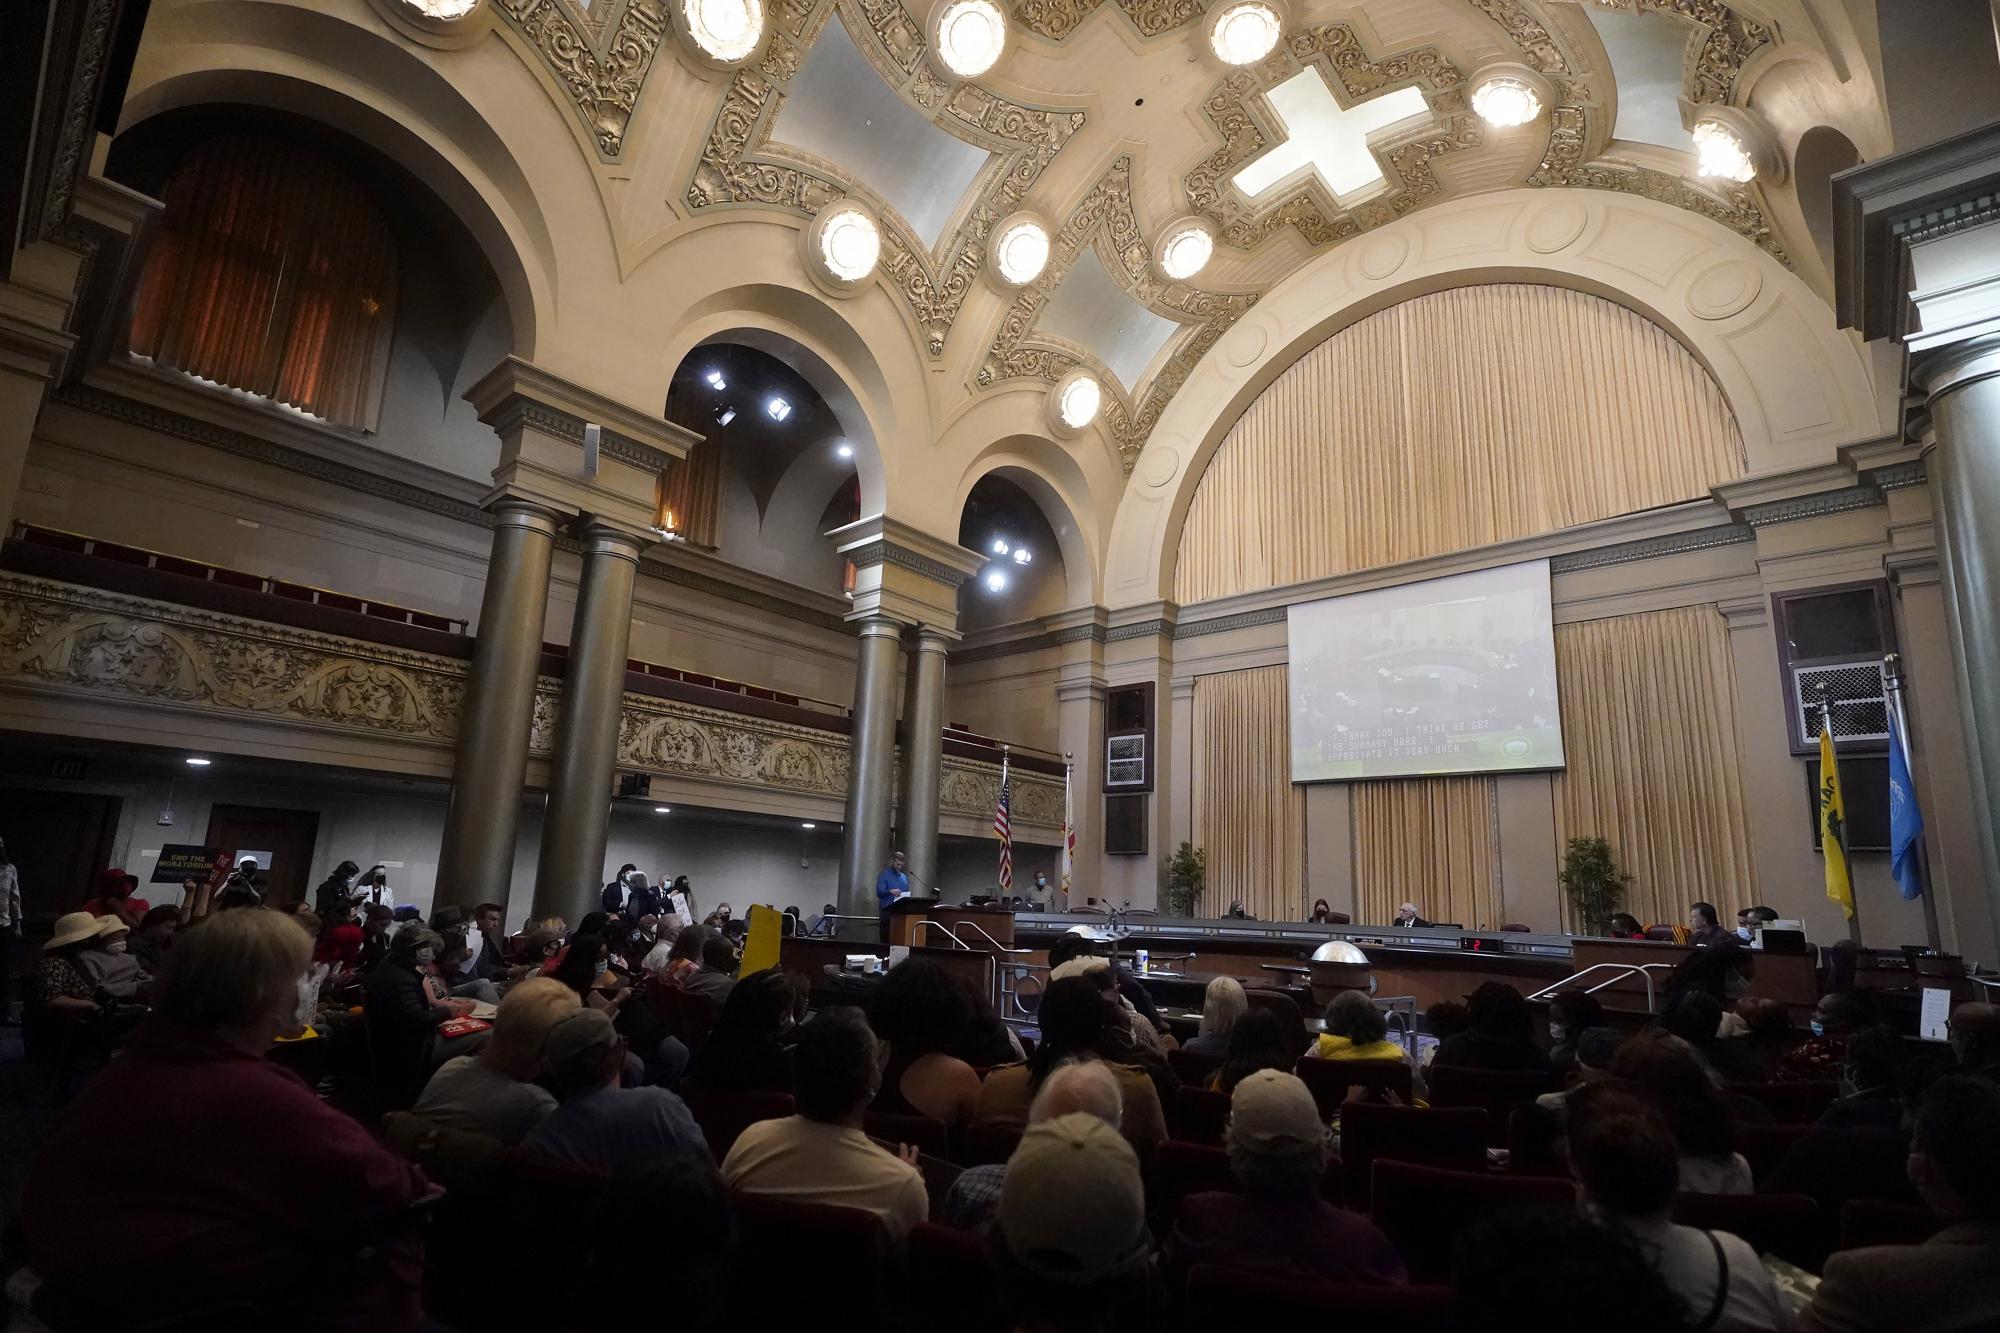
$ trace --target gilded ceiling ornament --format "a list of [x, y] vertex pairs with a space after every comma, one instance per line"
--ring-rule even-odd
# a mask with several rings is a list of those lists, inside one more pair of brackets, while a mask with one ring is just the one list
[[1083, 123], [1083, 113], [1045, 110], [1015, 103], [973, 83], [948, 84], [928, 63], [923, 31], [899, 0], [790, 0], [774, 16], [775, 32], [762, 58], [736, 75], [724, 97], [684, 197], [690, 209], [754, 203], [809, 216], [857, 187], [839, 166], [769, 138], [788, 85], [823, 26], [838, 9], [854, 41], [892, 88], [946, 131], [997, 154], [975, 182], [973, 203], [934, 253], [929, 253], [892, 208], [882, 207], [880, 269], [905, 298], [931, 357], [941, 357], [952, 323], [985, 262], [989, 232], [999, 220], [1015, 212], [1055, 155]]
[[[1014, 20], [1026, 30], [1046, 38], [1059, 41], [1067, 37], [1101, 6], [1104, 0], [1020, 0], [1014, 7]], [[1206, 6], [1199, 0], [1117, 0], [1117, 7], [1141, 35], [1151, 37], [1175, 31], [1196, 21], [1206, 12]]]
[[670, 22], [662, 0], [597, 0], [583, 8], [571, 0], [495, 0], [496, 7], [538, 54], [570, 98], [603, 158], [614, 159], [620, 154], [637, 101]]
[[[1154, 424], [1206, 350], [1257, 301], [1256, 293], [1218, 293], [1163, 277], [1151, 262], [1151, 244], [1141, 229], [1131, 203], [1131, 158], [1121, 156], [1076, 206], [1054, 239], [1050, 257], [1040, 275], [1021, 289], [1008, 308], [975, 381], [982, 389], [1007, 379], [1037, 379], [1053, 384], [1078, 367], [1088, 364], [1105, 390], [1100, 415], [1128, 474]], [[1088, 246], [1094, 245], [1106, 270], [1140, 304], [1186, 324], [1161, 370], [1146, 384], [1136, 409], [1119, 389], [1117, 378], [1077, 345], [1034, 329], [1040, 313]]]
[[[1186, 174], [1184, 182], [1189, 208], [1215, 223], [1218, 242], [1251, 250], [1273, 234], [1290, 226], [1316, 250], [1351, 238], [1437, 199], [1443, 191], [1431, 164], [1444, 155], [1478, 146], [1481, 126], [1468, 108], [1465, 74], [1430, 45], [1377, 60], [1370, 59], [1350, 27], [1337, 22], [1290, 34], [1270, 58], [1227, 75], [1201, 106], [1221, 143]], [[1316, 176], [1300, 189], [1262, 202], [1245, 196], [1232, 182], [1234, 175], [1278, 143], [1263, 104], [1263, 94], [1314, 64], [1350, 105], [1397, 85], [1422, 88], [1438, 127], [1379, 154], [1386, 189], [1352, 208], [1344, 208]]]

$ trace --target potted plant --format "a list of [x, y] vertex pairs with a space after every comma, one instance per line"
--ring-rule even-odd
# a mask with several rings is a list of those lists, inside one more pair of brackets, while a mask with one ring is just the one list
[[1600, 936], [1607, 930], [1611, 916], [1622, 908], [1627, 886], [1634, 877], [1617, 869], [1607, 839], [1595, 836], [1568, 839], [1559, 880], [1568, 897], [1573, 919], [1580, 933]]
[[1167, 865], [1166, 880], [1165, 909], [1169, 916], [1192, 917], [1205, 889], [1207, 856], [1205, 849], [1196, 848], [1188, 841], [1183, 841], [1172, 855]]

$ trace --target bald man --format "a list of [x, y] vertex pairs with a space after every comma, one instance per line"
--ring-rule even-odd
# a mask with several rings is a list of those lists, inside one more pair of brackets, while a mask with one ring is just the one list
[[[1100, 1060], [1062, 1065], [1047, 1076], [1029, 1109], [1029, 1126], [1070, 1114], [1088, 1114], [1118, 1129], [1123, 1123], [1123, 1096], [1116, 1079]], [[953, 1183], [938, 1218], [943, 1224], [966, 1230], [977, 1230], [993, 1216], [998, 1204], [1006, 1170], [1005, 1163], [976, 1166], [963, 1171]]]

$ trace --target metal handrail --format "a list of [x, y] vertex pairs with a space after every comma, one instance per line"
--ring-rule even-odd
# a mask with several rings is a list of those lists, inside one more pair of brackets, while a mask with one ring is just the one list
[[1635, 974], [1644, 982], [1648, 1013], [1656, 1012], [1654, 985], [1651, 973], [1654, 969], [1671, 972], [1675, 965], [1663, 963], [1632, 964], [1607, 962], [1593, 965], [1527, 996], [1530, 1001], [1544, 999], [1594, 973], [1609, 970], [1615, 974], [1598, 984], [1584, 988], [1586, 994], [1593, 994]]
[[929, 918], [921, 918], [918, 923], [921, 927], [942, 931], [957, 949], [971, 951], [969, 945], [958, 937], [942, 923]]
[[830, 922], [866, 922], [872, 925], [879, 922], [879, 916], [849, 915], [828, 913], [816, 919], [812, 927], [807, 933], [807, 937], [836, 938], [835, 928], [829, 928], [822, 931], [821, 927]]
[[[1024, 954], [1032, 952], [1032, 950], [1004, 945], [998, 941], [974, 922], [962, 921], [946, 929], [948, 935], [963, 948], [971, 947], [956, 934], [957, 928], [969, 928], [975, 931], [995, 953]], [[942, 925], [927, 918], [924, 924], [931, 925]]]

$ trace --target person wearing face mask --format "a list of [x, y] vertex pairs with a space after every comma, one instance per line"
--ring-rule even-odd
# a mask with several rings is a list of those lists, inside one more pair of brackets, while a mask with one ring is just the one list
[[443, 948], [441, 936], [423, 926], [409, 926], [395, 934], [384, 961], [367, 975], [363, 990], [363, 1015], [376, 1065], [394, 1084], [384, 1091], [414, 1096], [419, 1078], [452, 1057], [477, 1053], [488, 1035], [484, 1030], [446, 1037], [437, 1032], [440, 1024], [470, 1015], [475, 1002], [468, 998], [437, 997], [427, 985], [427, 974]]
[[[327, 1105], [296, 1075], [265, 1056], [273, 1040], [294, 1022], [298, 980], [309, 964], [313, 941], [295, 919], [283, 913], [251, 910], [218, 914], [180, 934], [156, 986], [154, 1014], [56, 1122], [29, 1178], [21, 1220], [29, 1265], [51, 1292], [81, 1303], [75, 1327], [180, 1326], [404, 1332], [420, 1327], [421, 1230], [414, 1206], [431, 1192], [420, 1171], [384, 1148], [356, 1119]], [[109, 1234], [173, 1275], [171, 1281], [108, 1281], [103, 1248]], [[145, 1107], [146, 1133], [131, 1133], [133, 1108]]]
[[1754, 945], [1757, 931], [1780, 918], [1774, 908], [1759, 905], [1741, 909], [1738, 914], [1736, 934], [1740, 941], [1747, 945]]
[[97, 936], [93, 947], [82, 950], [77, 960], [101, 992], [121, 1001], [133, 1001], [142, 996], [152, 979], [129, 949], [129, 931], [124, 922], [115, 916], [99, 917]]
[[1879, 1015], [1872, 999], [1850, 992], [1834, 992], [1820, 997], [1810, 1019], [1811, 1038], [1781, 1056], [1774, 1071], [1774, 1082], [1836, 1082], [1845, 1059], [1848, 1039], [1854, 1033], [1879, 1021]]
[[1854, 1031], [1848, 1039], [1839, 1077], [1840, 1096], [1823, 1112], [1815, 1124], [1821, 1128], [1844, 1129], [1866, 1126], [1893, 1128], [1901, 1122], [1904, 1109], [1901, 1092], [1908, 1061], [1902, 1038], [1888, 1026], [1873, 1026]]
[[344, 860], [314, 889], [313, 910], [323, 921], [337, 914], [342, 904], [358, 901], [361, 895], [355, 890], [362, 868], [352, 860]]

